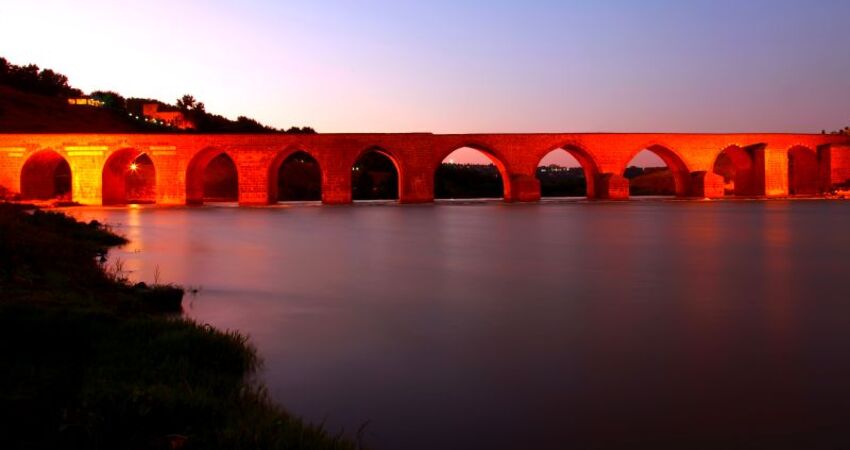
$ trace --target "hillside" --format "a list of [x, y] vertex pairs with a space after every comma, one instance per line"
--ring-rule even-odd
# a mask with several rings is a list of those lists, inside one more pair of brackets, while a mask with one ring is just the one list
[[21, 91], [8, 86], [0, 85], [0, 132], [6, 133], [25, 132], [78, 132], [82, 133], [97, 132], [141, 132], [162, 131], [162, 127], [154, 127], [109, 109], [78, 105], [69, 105], [64, 98], [36, 94]]
[[[314, 128], [293, 126], [286, 129], [270, 127], [246, 116], [240, 116], [235, 120], [206, 111], [204, 103], [196, 100], [192, 95], [184, 95], [173, 104], [147, 98], [126, 98], [118, 93], [110, 91], [94, 91], [87, 95], [70, 85], [66, 76], [51, 69], [43, 69], [34, 64], [16, 65], [0, 56], [0, 132], [12, 133], [67, 132], [89, 133], [94, 132], [126, 133], [139, 132], [155, 133], [188, 132], [213, 133], [315, 133]], [[69, 104], [69, 99], [98, 103], [99, 107], [82, 104]]]

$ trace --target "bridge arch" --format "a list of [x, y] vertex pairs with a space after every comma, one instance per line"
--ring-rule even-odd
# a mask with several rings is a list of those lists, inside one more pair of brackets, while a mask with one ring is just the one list
[[156, 199], [156, 171], [153, 161], [147, 153], [134, 148], [124, 148], [113, 152], [108, 156], [102, 169], [102, 204], [107, 205], [137, 203], [154, 203]]
[[397, 156], [387, 149], [377, 146], [370, 146], [360, 152], [351, 165], [351, 184], [352, 200], [399, 200], [403, 184], [404, 171]]
[[435, 198], [437, 197], [436, 184], [438, 174], [445, 160], [456, 151], [464, 149], [471, 149], [476, 151], [487, 158], [496, 168], [500, 177], [502, 186], [502, 198], [507, 201], [511, 199], [511, 180], [508, 166], [500, 156], [490, 147], [480, 143], [474, 142], [469, 142], [452, 147], [438, 154], [435, 163], [433, 176], [435, 181]]
[[324, 172], [316, 157], [310, 152], [299, 146], [290, 148], [277, 154], [270, 165], [268, 178], [269, 182], [268, 190], [270, 203], [275, 203], [281, 201], [312, 201], [321, 200], [323, 182], [327, 176]]
[[597, 198], [596, 185], [596, 181], [600, 172], [597, 164], [593, 157], [587, 150], [576, 144], [572, 143], [567, 143], [548, 149], [538, 160], [536, 167], [538, 167], [537, 176], [541, 183], [541, 195], [545, 189], [545, 174], [541, 172], [541, 165], [546, 158], [558, 152], [564, 152], [569, 155], [578, 162], [583, 172], [585, 181], [585, 195], [589, 198]]
[[648, 151], [659, 157], [664, 163], [670, 171], [674, 185], [674, 192], [677, 197], [685, 197], [688, 195], [690, 182], [690, 171], [684, 161], [684, 158], [669, 146], [657, 143], [652, 143], [633, 152], [625, 161], [622, 173], [625, 175], [626, 166], [641, 152]]
[[206, 148], [195, 154], [188, 164], [186, 174], [186, 200], [188, 204], [202, 204], [206, 201], [237, 201], [239, 189], [238, 180], [238, 169], [233, 156], [229, 151], [215, 148]]
[[819, 165], [818, 154], [814, 149], [800, 145], [792, 146], [788, 151], [788, 191], [789, 195], [814, 195], [818, 194], [820, 190], [819, 183]]
[[68, 161], [59, 153], [53, 150], [48, 149], [38, 151], [30, 155], [22, 166], [20, 180], [20, 190], [22, 199], [29, 200], [44, 200], [51, 199], [72, 200], [72, 172]]
[[739, 145], [729, 145], [719, 152], [714, 160], [712, 167], [713, 173], [722, 176], [724, 180], [724, 195], [749, 196], [757, 195], [754, 153], [756, 146], [743, 147]]

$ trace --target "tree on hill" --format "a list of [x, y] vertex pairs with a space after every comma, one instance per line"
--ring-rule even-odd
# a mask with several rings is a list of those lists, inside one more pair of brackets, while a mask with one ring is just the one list
[[181, 110], [185, 112], [194, 108], [197, 102], [194, 96], [187, 94], [176, 100], [176, 106]]
[[56, 96], [66, 94], [71, 89], [68, 83], [68, 77], [62, 74], [55, 72], [50, 69], [43, 69], [38, 73], [39, 84], [42, 88], [43, 91], [49, 95], [54, 95]]
[[127, 111], [127, 101], [124, 97], [117, 93], [112, 91], [95, 91], [90, 94], [91, 98], [101, 101], [105, 107], [121, 111]]
[[242, 132], [257, 131], [273, 131], [275, 130], [262, 124], [254, 119], [243, 116], [239, 116], [236, 121], [237, 125]]
[[245, 116], [240, 116], [234, 121], [219, 115], [208, 113], [203, 102], [198, 101], [193, 95], [187, 94], [176, 100], [176, 107], [195, 123], [197, 132], [206, 133], [277, 133], [304, 134], [317, 133], [312, 127], [291, 127], [285, 130], [271, 127], [262, 124], [256, 120]]
[[300, 127], [293, 126], [288, 129], [287, 128], [284, 132], [288, 134], [315, 134], [316, 132], [313, 128], [308, 126]]
[[821, 134], [843, 135], [850, 135], [850, 125], [839, 130], [833, 131], [832, 131], [828, 133], [825, 129], [821, 130]]
[[50, 69], [40, 69], [37, 65], [31, 64], [20, 66], [9, 63], [5, 58], [0, 58], [0, 84], [4, 84], [26, 92], [49, 96], [56, 96], [69, 97], [83, 95], [79, 89], [72, 88], [68, 83], [68, 77]]

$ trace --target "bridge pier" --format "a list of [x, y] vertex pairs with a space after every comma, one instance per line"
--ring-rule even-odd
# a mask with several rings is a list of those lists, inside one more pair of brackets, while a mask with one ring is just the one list
[[760, 187], [756, 185], [756, 177], [754, 169], [751, 167], [748, 169], [743, 169], [738, 171], [733, 178], [734, 186], [734, 195], [739, 196], [747, 196], [749, 197], [762, 195], [763, 191], [763, 186]]
[[333, 192], [327, 192], [323, 190], [322, 195], [322, 203], [329, 205], [341, 205], [348, 204], [352, 203], [352, 197], [350, 189], [347, 193], [337, 191]]
[[823, 146], [818, 149], [818, 153], [821, 163], [820, 167], [821, 191], [826, 192], [831, 190], [837, 185], [846, 185], [850, 179], [850, 144], [844, 145], [833, 144]]
[[409, 166], [405, 168], [404, 173], [399, 173], [399, 180], [400, 184], [399, 191], [399, 202], [408, 204], [423, 203], [429, 203], [434, 201], [434, 171], [429, 168], [422, 170], [417, 170]]
[[510, 180], [502, 180], [506, 184], [505, 193], [505, 201], [510, 202], [535, 202], [541, 200], [541, 193], [540, 182], [535, 175], [519, 174], [510, 175]]
[[151, 156], [156, 172], [156, 203], [159, 205], [182, 205], [186, 204], [186, 188], [185, 184], [186, 170], [185, 166], [181, 166], [177, 159], [175, 150], [166, 150], [164, 151], [153, 151]]
[[697, 198], [723, 198], [725, 187], [724, 178], [720, 175], [707, 171], [697, 171], [690, 174], [689, 196]]
[[351, 168], [345, 165], [335, 164], [333, 166], [329, 160], [322, 166], [322, 185], [321, 192], [323, 204], [333, 205], [348, 204], [352, 203], [352, 189]]
[[75, 155], [72, 152], [68, 152], [68, 162], [71, 169], [72, 177], [72, 200], [83, 205], [102, 205], [102, 178], [101, 167], [104, 159], [102, 152], [92, 151], [90, 153]]
[[238, 203], [241, 205], [264, 205], [269, 204], [269, 180], [267, 167], [251, 164], [243, 164], [238, 172]]
[[624, 177], [623, 176], [611, 173], [602, 173], [597, 176], [596, 189], [596, 198], [600, 199], [615, 200], [629, 200], [629, 180]]
[[788, 148], [774, 148], [768, 147], [754, 152], [754, 164], [756, 168], [756, 183], [757, 188], [763, 185], [763, 191], [759, 193], [769, 198], [779, 198], [789, 196], [788, 181], [789, 177], [788, 166]]
[[252, 186], [244, 189], [240, 183], [239, 191], [238, 202], [241, 205], [251, 206], [249, 205], [265, 205], [269, 204], [268, 197], [268, 192], [267, 188], [257, 188]]

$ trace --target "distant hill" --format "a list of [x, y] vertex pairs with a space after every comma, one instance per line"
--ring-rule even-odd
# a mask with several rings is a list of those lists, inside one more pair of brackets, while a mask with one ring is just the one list
[[0, 132], [9, 133], [66, 132], [88, 133], [105, 132], [127, 133], [140, 132], [162, 132], [161, 127], [155, 127], [111, 109], [69, 104], [65, 98], [29, 93], [8, 86], [0, 85]]

